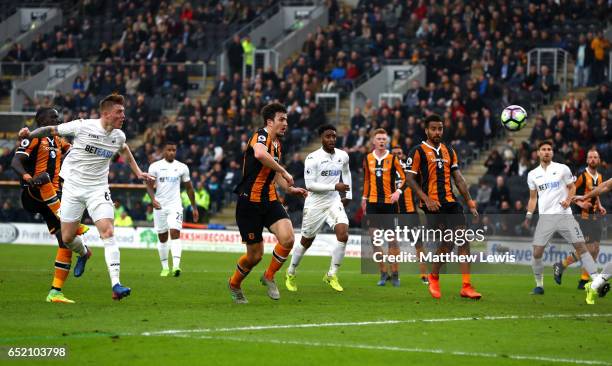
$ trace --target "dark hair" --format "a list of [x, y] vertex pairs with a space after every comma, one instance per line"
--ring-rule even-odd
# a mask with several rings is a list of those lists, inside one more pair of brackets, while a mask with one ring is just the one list
[[178, 147], [178, 143], [172, 140], [169, 140], [165, 142], [163, 146], [173, 145]]
[[330, 130], [337, 131], [336, 127], [331, 124], [324, 124], [318, 128], [318, 132], [319, 136], [322, 136], [325, 131]]
[[39, 125], [41, 121], [40, 121], [47, 112], [54, 110], [54, 108], [48, 107], [42, 107], [38, 109], [35, 116], [35, 120]]
[[425, 123], [425, 127], [428, 128], [430, 123], [433, 122], [443, 122], [443, 120], [441, 116], [437, 114], [432, 114], [428, 116], [427, 116], [424, 121]]
[[550, 140], [544, 140], [539, 142], [537, 147], [538, 149], [539, 150], [542, 146], [547, 145], [548, 145], [552, 148], [554, 147], [553, 142]]
[[124, 105], [125, 100], [123, 96], [119, 94], [111, 94], [101, 100], [99, 105], [100, 109], [100, 111], [102, 111], [106, 110], [114, 105]]
[[276, 113], [287, 113], [287, 110], [285, 106], [279, 103], [271, 103], [264, 106], [261, 110], [261, 115], [264, 121], [264, 125], [267, 125], [267, 120], [274, 120]]

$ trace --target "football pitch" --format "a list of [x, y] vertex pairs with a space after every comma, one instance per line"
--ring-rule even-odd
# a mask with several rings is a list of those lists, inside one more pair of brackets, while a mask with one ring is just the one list
[[[612, 365], [612, 298], [599, 299], [595, 306], [584, 304], [584, 292], [576, 290], [577, 270], [571, 270], [565, 274], [563, 286], [553, 283], [550, 267], [546, 272], [544, 297], [528, 295], [534, 285], [530, 267], [522, 267], [519, 273], [503, 275], [474, 275], [472, 281], [484, 299], [475, 301], [458, 297], [461, 275], [443, 275], [441, 280], [442, 298], [434, 301], [416, 275], [404, 273], [400, 288], [375, 286], [378, 276], [361, 274], [359, 260], [347, 258], [338, 275], [346, 292], [337, 294], [321, 280], [330, 263], [327, 257], [306, 257], [298, 269], [298, 293], [289, 293], [284, 286], [284, 267], [276, 277], [282, 294], [280, 301], [270, 300], [258, 280], [270, 260], [269, 254], [244, 282], [243, 287], [250, 304], [233, 305], [227, 289], [227, 279], [235, 267], [236, 253], [183, 252], [181, 277], [161, 278], [157, 250], [121, 250], [121, 282], [133, 289], [132, 296], [119, 302], [112, 301], [110, 286], [102, 248], [93, 248], [93, 255], [82, 278], [74, 278], [71, 274], [64, 288], [66, 296], [78, 302], [74, 305], [45, 303], [52, 275], [55, 246], [0, 245], [0, 308], [3, 325], [0, 329], [0, 346], [68, 346], [68, 356], [64, 359], [29, 359], [28, 364], [48, 364], [217, 365], [243, 364], [288, 365], [340, 364], [345, 365], [408, 365], [560, 365], [565, 364]], [[3, 365], [14, 363], [3, 355], [0, 359]]]

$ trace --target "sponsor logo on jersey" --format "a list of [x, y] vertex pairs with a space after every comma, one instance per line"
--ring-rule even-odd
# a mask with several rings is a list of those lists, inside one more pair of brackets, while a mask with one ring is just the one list
[[179, 181], [179, 177], [174, 176], [171, 176], [167, 177], [159, 177], [158, 180], [161, 183], [174, 183]]
[[558, 189], [561, 185], [559, 181], [554, 181], [556, 182], [548, 182], [537, 186], [539, 191], [543, 191], [549, 189]]
[[341, 170], [325, 170], [321, 171], [321, 176], [338, 176], [341, 174]]
[[113, 152], [108, 150], [89, 145], [86, 145], [84, 150], [92, 154], [102, 157], [107, 158], [111, 158], [113, 154]]

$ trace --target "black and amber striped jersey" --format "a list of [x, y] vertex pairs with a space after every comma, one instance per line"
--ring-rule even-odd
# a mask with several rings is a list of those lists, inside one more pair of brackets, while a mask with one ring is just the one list
[[[577, 178], [575, 183], [576, 189], [576, 195], [584, 195], [590, 192], [604, 181], [606, 180], [600, 172], [595, 171], [595, 175], [592, 175], [586, 168]], [[599, 218], [597, 214], [598, 210], [597, 203], [598, 201], [596, 196], [589, 201], [593, 205], [588, 209], [582, 209], [578, 207], [580, 211], [580, 217], [584, 219], [591, 219], [595, 220]]]
[[456, 153], [453, 148], [442, 143], [436, 148], [425, 142], [423, 142], [411, 150], [406, 163], [408, 172], [417, 175], [417, 179], [424, 193], [433, 200], [439, 203], [456, 202], [456, 198], [452, 190], [451, 176], [453, 171], [458, 169], [458, 158]]
[[276, 172], [269, 168], [264, 166], [259, 160], [255, 158], [254, 151], [255, 144], [262, 144], [267, 147], [267, 151], [278, 164], [280, 162], [281, 154], [281, 144], [278, 139], [272, 140], [268, 135], [266, 128], [261, 128], [249, 139], [247, 149], [244, 154], [242, 172], [242, 179], [234, 191], [236, 194], [247, 196], [251, 202], [270, 202], [278, 199], [274, 180]]
[[363, 163], [364, 175], [364, 180], [363, 197], [369, 203], [391, 203], [391, 194], [397, 190], [396, 182], [398, 178], [403, 182], [406, 180], [404, 170], [398, 158], [391, 154], [387, 151], [381, 158], [377, 157], [374, 152], [369, 153], [365, 158]]
[[[43, 172], [47, 172], [52, 181], [54, 187], [58, 192], [60, 179], [59, 174], [63, 155], [67, 152], [71, 145], [62, 138], [57, 136], [54, 137], [35, 138], [29, 139], [23, 139], [17, 149], [16, 154], [23, 154], [28, 156], [24, 165], [25, 171], [33, 177]], [[29, 186], [22, 180], [21, 184], [24, 188]]]
[[[407, 186], [403, 191], [398, 202], [398, 213], [415, 213], [415, 208], [412, 189]], [[405, 161], [400, 160], [404, 173], [408, 175], [407, 169], [407, 165]], [[399, 172], [398, 177], [399, 179]]]

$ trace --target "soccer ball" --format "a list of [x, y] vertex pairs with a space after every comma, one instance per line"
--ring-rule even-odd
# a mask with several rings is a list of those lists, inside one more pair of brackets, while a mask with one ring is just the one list
[[517, 131], [521, 129], [526, 125], [527, 119], [527, 114], [524, 108], [520, 106], [516, 105], [511, 105], [503, 109], [501, 116], [501, 122], [504, 127], [505, 128], [510, 131]]

